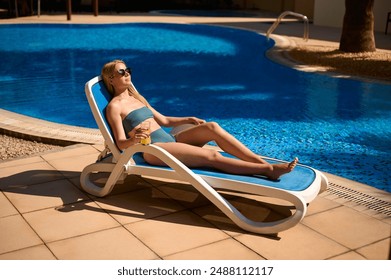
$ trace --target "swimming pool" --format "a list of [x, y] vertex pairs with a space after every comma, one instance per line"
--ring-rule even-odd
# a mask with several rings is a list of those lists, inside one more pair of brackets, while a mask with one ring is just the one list
[[0, 76], [0, 108], [55, 122], [88, 127], [96, 127], [84, 95], [84, 85], [87, 80], [99, 74], [103, 63], [121, 57], [133, 70], [132, 79], [136, 86], [158, 111], [168, 115], [194, 115], [210, 121], [216, 121], [256, 152], [272, 157], [288, 159], [298, 156], [301, 162], [321, 170], [364, 183], [391, 192], [389, 171], [391, 151], [391, 85], [376, 83], [367, 83], [354, 80], [333, 78], [328, 76], [301, 72], [275, 63], [265, 58], [265, 51], [273, 46], [273, 41], [267, 41], [264, 36], [248, 31], [205, 25], [177, 24], [132, 24], [87, 25], [67, 24], [0, 25], [0, 55], [1, 59]]

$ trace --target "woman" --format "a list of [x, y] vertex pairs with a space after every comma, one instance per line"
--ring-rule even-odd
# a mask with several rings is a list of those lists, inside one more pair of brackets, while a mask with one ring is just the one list
[[[104, 65], [102, 69], [102, 76], [106, 87], [113, 97], [107, 107], [106, 116], [111, 127], [117, 146], [123, 150], [135, 144], [148, 137], [148, 134], [138, 129], [142, 121], [148, 121], [150, 125], [150, 135], [153, 143], [168, 151], [188, 167], [212, 167], [227, 173], [249, 175], [262, 175], [272, 180], [276, 180], [281, 176], [293, 170], [298, 161], [297, 157], [289, 163], [275, 164], [269, 164], [258, 155], [252, 152], [239, 141], [214, 122], [207, 122], [195, 117], [173, 117], [165, 116], [156, 111], [137, 91], [131, 84], [131, 72], [122, 60], [115, 60]], [[164, 131], [161, 127], [174, 127], [183, 124], [194, 124], [194, 126], [178, 133], [174, 137]], [[214, 140], [217, 145], [227, 153], [234, 155], [237, 159], [225, 157], [215, 150], [203, 148], [204, 144]], [[162, 161], [152, 155], [145, 153], [144, 158], [150, 165], [165, 165]]]

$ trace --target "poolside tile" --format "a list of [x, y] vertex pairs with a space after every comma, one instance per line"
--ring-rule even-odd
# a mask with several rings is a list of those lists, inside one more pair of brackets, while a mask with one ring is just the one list
[[176, 213], [157, 218], [130, 224], [125, 226], [128, 230], [136, 236], [145, 244], [154, 251], [161, 257], [174, 254], [176, 253], [216, 242], [227, 238], [228, 236], [221, 231], [215, 228], [196, 215], [188, 211], [184, 211], [182, 212]]
[[273, 260], [286, 260], [290, 259], [299, 260], [318, 260], [327, 259], [346, 252], [349, 250], [345, 247], [301, 224], [298, 225], [286, 231], [280, 232], [277, 237], [263, 235], [243, 234], [234, 238], [236, 239], [256, 252], [266, 259]]
[[31, 156], [33, 157], [29, 157], [17, 159], [2, 161], [0, 161], [0, 169], [6, 168], [8, 167], [25, 165], [45, 161], [39, 156]]
[[99, 205], [102, 208], [120, 223], [125, 224], [169, 214], [184, 209], [180, 205], [156, 189], [151, 187], [145, 187], [139, 190], [97, 199], [96, 201]]
[[26, 220], [42, 239], [46, 242], [50, 242], [72, 237], [118, 226], [119, 224], [93, 202], [79, 202], [72, 204], [66, 205], [57, 209], [52, 208], [34, 212], [27, 213], [23, 215]]
[[[292, 215], [291, 204], [285, 201], [278, 200], [274, 198], [268, 198], [255, 195], [239, 194], [232, 195], [228, 192], [225, 192], [224, 197], [240, 212], [249, 219], [258, 222], [270, 222], [277, 221]], [[213, 205], [201, 207], [192, 210], [231, 236], [241, 234], [246, 232], [238, 226], [216, 207]]]
[[[377, 210], [365, 208], [366, 209], [361, 209], [360, 213], [376, 218], [374, 219], [378, 219], [381, 220], [384, 216], [377, 211]], [[357, 210], [357, 208], [352, 208], [355, 210]]]
[[331, 260], [366, 260], [366, 258], [354, 251], [349, 251], [349, 252], [342, 254], [332, 258], [329, 259]]
[[[152, 186], [147, 182], [139, 175], [127, 175], [123, 180], [119, 180], [115, 185], [110, 193], [107, 197], [119, 194], [130, 192]], [[109, 177], [110, 173], [98, 172], [100, 173], [90, 175], [90, 181], [94, 182], [97, 185], [103, 187], [107, 181], [108, 177]], [[69, 179], [72, 183], [85, 193], [88, 194], [81, 188], [80, 177], [74, 177]], [[95, 197], [90, 195], [88, 196]]]
[[151, 182], [154, 186], [167, 195], [188, 209], [196, 208], [202, 206], [209, 205], [212, 203], [191, 185], [190, 184], [176, 183], [169, 183], [171, 184], [166, 183], [157, 185], [153, 182]]
[[291, 216], [292, 214], [291, 204], [289, 202], [270, 197], [265, 197], [253, 195], [244, 195], [238, 198], [232, 199], [231, 203], [243, 214], [247, 217], [255, 221], [263, 222], [267, 222], [272, 221]]
[[240, 228], [234, 223], [222, 212], [216, 206], [212, 205], [208, 205], [208, 206], [201, 207], [191, 210], [194, 212], [198, 215], [229, 235], [233, 236], [244, 233], [246, 232], [244, 230]]
[[48, 246], [58, 259], [67, 260], [77, 260], [81, 259], [88, 260], [118, 260], [123, 259], [136, 260], [147, 260], [158, 259], [158, 256], [130, 233], [121, 227], [117, 227], [76, 237], [55, 242], [47, 244]]
[[99, 153], [100, 152], [91, 145], [81, 144], [76, 144], [63, 149], [63, 150], [50, 153], [41, 156], [47, 161], [53, 161], [51, 160], [70, 158], [77, 157], [81, 155], [94, 154], [98, 155]]
[[357, 249], [357, 252], [361, 254], [367, 258], [367, 259], [374, 260], [386, 260], [390, 259], [391, 255], [391, 238], [388, 238], [372, 244], [370, 244], [359, 249]]
[[349, 248], [354, 249], [379, 241], [390, 236], [391, 231], [391, 227], [390, 225], [367, 216], [347, 207], [343, 206], [319, 214], [307, 217], [302, 222], [302, 223], [327, 236], [339, 243]]
[[[233, 199], [228, 201], [241, 212], [245, 216], [250, 219], [254, 221], [261, 222], [269, 222], [281, 219], [286, 216], [280, 214], [284, 210], [280, 210], [285, 207], [280, 207], [279, 212], [276, 212], [275, 209], [271, 209], [270, 207], [277, 207], [276, 205], [264, 204], [258, 201], [253, 201], [241, 198]], [[209, 205], [211, 206], [200, 207], [192, 210], [204, 219], [211, 223], [226, 233], [231, 236], [235, 236], [241, 234], [246, 233], [246, 231], [242, 229], [231, 220], [221, 211], [214, 205]], [[290, 213], [290, 209], [286, 210]]]
[[16, 209], [2, 192], [0, 192], [0, 218], [3, 217], [14, 215], [18, 214], [18, 211]]
[[3, 190], [14, 187], [18, 187], [47, 182], [64, 178], [63, 174], [54, 169], [52, 166], [45, 162], [38, 162], [36, 163], [28, 164], [26, 165], [16, 166], [0, 169], [0, 189]]
[[8, 253], [7, 253], [0, 255], [0, 259], [5, 260], [53, 260], [57, 259], [55, 257], [45, 245], [39, 245], [33, 247], [22, 249]]
[[389, 216], [387, 217], [385, 217], [381, 219], [381, 221], [390, 225], [391, 225], [391, 217]]
[[341, 198], [340, 197], [332, 193], [328, 192], [327, 192], [323, 195], [322, 193], [322, 197], [331, 201], [337, 200]]
[[164, 259], [171, 260], [259, 260], [263, 258], [253, 251], [245, 246], [238, 242], [230, 238], [210, 244], [192, 249], [165, 257]]
[[88, 200], [88, 197], [75, 187], [72, 183], [65, 179], [63, 179], [44, 183], [20, 187], [16, 187], [3, 191], [7, 197], [20, 212], [23, 213], [51, 207], [60, 206], [64, 204], [74, 203], [81, 200]]
[[318, 196], [310, 203], [307, 209], [306, 217], [322, 212], [327, 211], [331, 209], [336, 208], [341, 206], [340, 204], [334, 201], [329, 200], [320, 196]]
[[153, 185], [157, 187], [173, 184], [184, 185], [190, 185], [185, 182], [178, 180], [174, 179], [164, 178], [149, 176], [145, 176], [144, 179], [149, 182]]
[[104, 150], [105, 149], [105, 145], [103, 144], [93, 144], [95, 145], [90, 145], [99, 151], [100, 152]]
[[20, 215], [11, 216], [0, 218], [0, 231], [1, 235], [0, 244], [0, 254], [24, 248], [41, 244], [44, 242], [40, 239], [37, 235]]
[[[383, 210], [378, 211], [370, 209], [367, 209], [367, 211], [362, 211], [360, 212], [364, 215], [366, 215], [374, 219], [382, 222], [391, 226], [391, 212], [387, 211], [389, 212], [387, 214], [382, 211]], [[389, 205], [391, 206], [391, 202]], [[391, 233], [390, 231], [390, 235], [391, 237]], [[389, 209], [391, 209], [390, 207]], [[384, 213], [381, 213], [382, 212]], [[391, 227], [390, 228], [391, 230]]]
[[71, 157], [67, 157], [59, 159], [51, 159], [47, 161], [56, 169], [65, 175], [65, 176], [70, 177], [69, 174], [75, 173], [74, 174], [74, 176], [79, 176], [80, 173], [86, 166], [95, 162], [97, 158], [97, 154], [82, 154], [75, 156]]

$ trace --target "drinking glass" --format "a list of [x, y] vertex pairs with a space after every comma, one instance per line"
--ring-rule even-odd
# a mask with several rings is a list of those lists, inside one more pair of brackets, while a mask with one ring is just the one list
[[144, 145], [148, 145], [151, 144], [150, 129], [150, 122], [148, 121], [143, 121], [140, 125], [140, 129], [139, 127], [138, 132], [147, 134], [149, 136], [145, 138], [144, 138], [140, 140], [140, 143]]

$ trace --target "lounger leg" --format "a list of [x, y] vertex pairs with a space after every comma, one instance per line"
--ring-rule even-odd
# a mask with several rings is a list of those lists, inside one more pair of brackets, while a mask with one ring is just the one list
[[[248, 231], [263, 234], [273, 234], [291, 228], [300, 222], [306, 214], [307, 207], [306, 202], [302, 198], [283, 190], [271, 188], [259, 188], [259, 190], [251, 193], [259, 195], [264, 195], [281, 199], [292, 203], [296, 210], [292, 216], [273, 222], [258, 222], [251, 220], [246, 217], [229, 202], [224, 198], [208, 183], [200, 176], [196, 174], [166, 151], [159, 147], [151, 145], [148, 147], [140, 147], [144, 153], [150, 153], [156, 156], [173, 169], [180, 179], [191, 184], [202, 194], [214, 204], [238, 226]], [[131, 151], [125, 151], [130, 153], [125, 157], [127, 158], [131, 155]], [[132, 172], [132, 168], [130, 168], [129, 172]]]
[[[258, 222], [251, 220], [246, 217], [228, 201], [223, 197], [212, 187], [213, 183], [205, 181], [202, 177], [196, 174], [188, 168], [182, 163], [162, 148], [152, 145], [148, 146], [136, 145], [126, 150], [116, 164], [112, 163], [97, 163], [87, 166], [83, 171], [81, 175], [81, 184], [84, 190], [91, 194], [100, 197], [104, 196], [110, 193], [116, 183], [123, 174], [133, 174], [146, 175], [146, 171], [136, 165], [129, 165], [129, 159], [137, 152], [149, 153], [158, 157], [170, 167], [172, 168], [172, 174], [175, 174], [175, 178], [189, 183], [221, 210], [227, 216], [238, 226], [243, 229], [251, 232], [265, 234], [272, 234], [289, 229], [297, 224], [302, 220], [306, 213], [307, 207], [306, 202], [302, 198], [291, 193], [283, 190], [272, 188], [256, 188], [256, 192], [252, 188], [247, 191], [242, 188], [242, 192], [258, 195], [272, 197], [288, 201], [293, 204], [296, 210], [294, 214], [286, 218], [273, 222]], [[99, 187], [90, 181], [90, 174], [96, 172], [109, 172], [110, 175], [104, 187]], [[157, 170], [152, 171], [151, 175]]]
[[277, 198], [292, 203], [295, 209], [295, 212], [292, 216], [272, 222], [257, 222], [250, 220], [245, 217], [240, 220], [240, 216], [232, 218], [235, 223], [242, 228], [252, 232], [264, 234], [268, 234], [277, 233], [288, 229], [296, 225], [303, 219], [305, 215], [307, 210], [307, 206], [305, 201], [301, 198], [295, 195], [288, 192], [282, 191], [278, 189], [269, 189], [271, 190], [261, 191], [260, 195], [265, 195], [269, 197]]
[[[96, 196], [101, 197], [108, 193], [106, 190], [109, 188], [107, 182], [106, 183], [104, 187], [98, 186], [91, 181], [90, 179], [90, 175], [94, 173], [105, 172], [112, 174], [113, 169], [115, 168], [115, 164], [111, 163], [95, 163], [89, 165], [84, 168], [81, 174], [80, 179], [81, 186], [86, 192]], [[113, 187], [111, 187], [110, 192], [112, 188]]]

